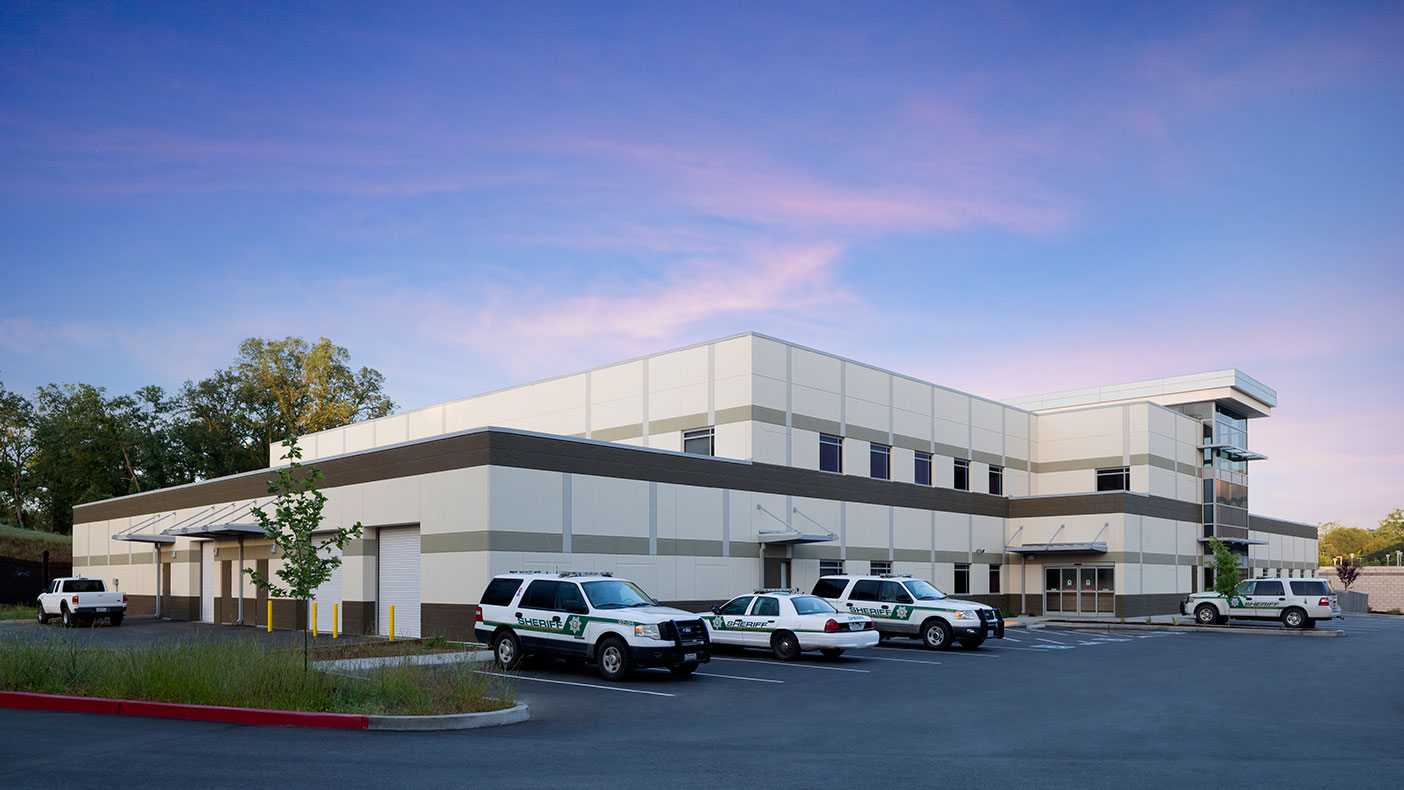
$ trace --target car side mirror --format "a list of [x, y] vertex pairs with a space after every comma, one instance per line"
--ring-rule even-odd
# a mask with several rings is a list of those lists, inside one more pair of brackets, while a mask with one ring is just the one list
[[582, 603], [572, 603], [567, 605], [567, 612], [571, 614], [588, 614], [588, 607]]
[[710, 608], [713, 614], [719, 614], [720, 608], [719, 604], [713, 604]]

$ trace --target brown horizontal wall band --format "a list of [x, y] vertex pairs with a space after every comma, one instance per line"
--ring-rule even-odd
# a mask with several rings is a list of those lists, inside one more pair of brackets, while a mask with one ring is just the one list
[[1307, 525], [1284, 521], [1250, 514], [1248, 521], [1248, 528], [1253, 531], [1297, 537], [1310, 538], [1316, 539], [1318, 535], [1318, 528]]
[[[741, 463], [702, 456], [665, 454], [631, 447], [493, 430], [484, 430], [331, 459], [316, 464], [324, 474], [326, 488], [490, 465], [861, 503], [1005, 518], [1125, 513], [1199, 523], [1201, 516], [1199, 504], [1118, 492], [1018, 499], [760, 463]], [[269, 471], [263, 471], [79, 506], [74, 509], [80, 524], [265, 496]], [[1291, 535], [1309, 529], [1300, 525], [1254, 517], [1254, 530]]]

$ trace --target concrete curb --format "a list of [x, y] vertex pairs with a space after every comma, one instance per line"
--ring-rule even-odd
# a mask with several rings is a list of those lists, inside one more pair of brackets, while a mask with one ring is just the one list
[[0, 708], [138, 716], [252, 725], [365, 730], [395, 730], [406, 731], [455, 730], [505, 725], [529, 720], [528, 707], [520, 703], [509, 709], [480, 713], [418, 716], [388, 716], [257, 709], [83, 697], [22, 692], [0, 691]]
[[387, 666], [410, 666], [439, 665], [457, 663], [487, 663], [492, 661], [492, 651], [468, 651], [460, 652], [378, 657], [314, 661], [313, 668], [326, 671], [350, 671], [370, 669]]
[[463, 714], [416, 716], [390, 716], [372, 715], [367, 717], [367, 730], [402, 731], [462, 730], [506, 725], [529, 721], [528, 705], [519, 703], [511, 708], [495, 711]]
[[1344, 631], [1332, 629], [1290, 629], [1283, 627], [1269, 627], [1245, 625], [1222, 625], [1206, 626], [1194, 624], [1155, 624], [1133, 623], [1081, 622], [1064, 622], [1058, 621], [1035, 625], [1044, 626], [1050, 625], [1059, 629], [1100, 631], [1113, 630], [1180, 631], [1194, 633], [1248, 634], [1303, 637], [1343, 637], [1347, 635]]

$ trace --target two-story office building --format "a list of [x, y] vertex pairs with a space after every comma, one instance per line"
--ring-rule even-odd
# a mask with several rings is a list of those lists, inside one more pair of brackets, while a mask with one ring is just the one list
[[[304, 460], [324, 471], [328, 527], [362, 523], [365, 534], [346, 548], [339, 573], [317, 593], [322, 628], [330, 628], [334, 602], [345, 631], [386, 631], [393, 604], [398, 633], [469, 635], [476, 602], [492, 574], [514, 569], [600, 569], [633, 579], [657, 598], [687, 607], [704, 606], [760, 585], [809, 587], [822, 572], [904, 572], [1014, 612], [1127, 617], [1173, 612], [1184, 593], [1205, 588], [1207, 537], [1215, 534], [1240, 553], [1252, 574], [1307, 575], [1315, 569], [1316, 527], [1249, 514], [1248, 497], [1248, 424], [1277, 405], [1274, 391], [1233, 370], [997, 402], [751, 332], [706, 343], [301, 437]], [[118, 578], [138, 611], [216, 622], [264, 623], [264, 600], [239, 570], [268, 571], [279, 563], [248, 511], [265, 501], [269, 469], [76, 507], [74, 572]], [[274, 624], [292, 626], [307, 615], [294, 601], [274, 601]], [[269, 468], [282, 465], [279, 446]]]

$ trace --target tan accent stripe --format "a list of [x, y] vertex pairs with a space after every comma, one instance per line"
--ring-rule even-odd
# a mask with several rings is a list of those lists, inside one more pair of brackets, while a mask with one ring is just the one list
[[706, 413], [695, 414], [649, 421], [649, 428], [650, 436], [662, 433], [693, 430], [708, 427], [707, 417]]
[[797, 413], [793, 413], [792, 418], [792, 426], [797, 429], [836, 436], [841, 434], [841, 428], [838, 422]]
[[591, 435], [594, 440], [603, 441], [617, 441], [642, 437], [642, 423], [601, 429], [597, 428], [592, 429]]
[[847, 437], [859, 440], [882, 445], [886, 445], [889, 437], [887, 431], [878, 431], [857, 425], [849, 424], [847, 427]]
[[[373, 538], [363, 538], [358, 540], [354, 540], [347, 544], [343, 552], [343, 557], [356, 556], [375, 556], [377, 552], [377, 541]], [[421, 547], [424, 541], [430, 535], [421, 534]]]
[[971, 450], [971, 460], [993, 466], [1001, 466], [1003, 463], [1003, 458], [999, 455], [977, 450]]

